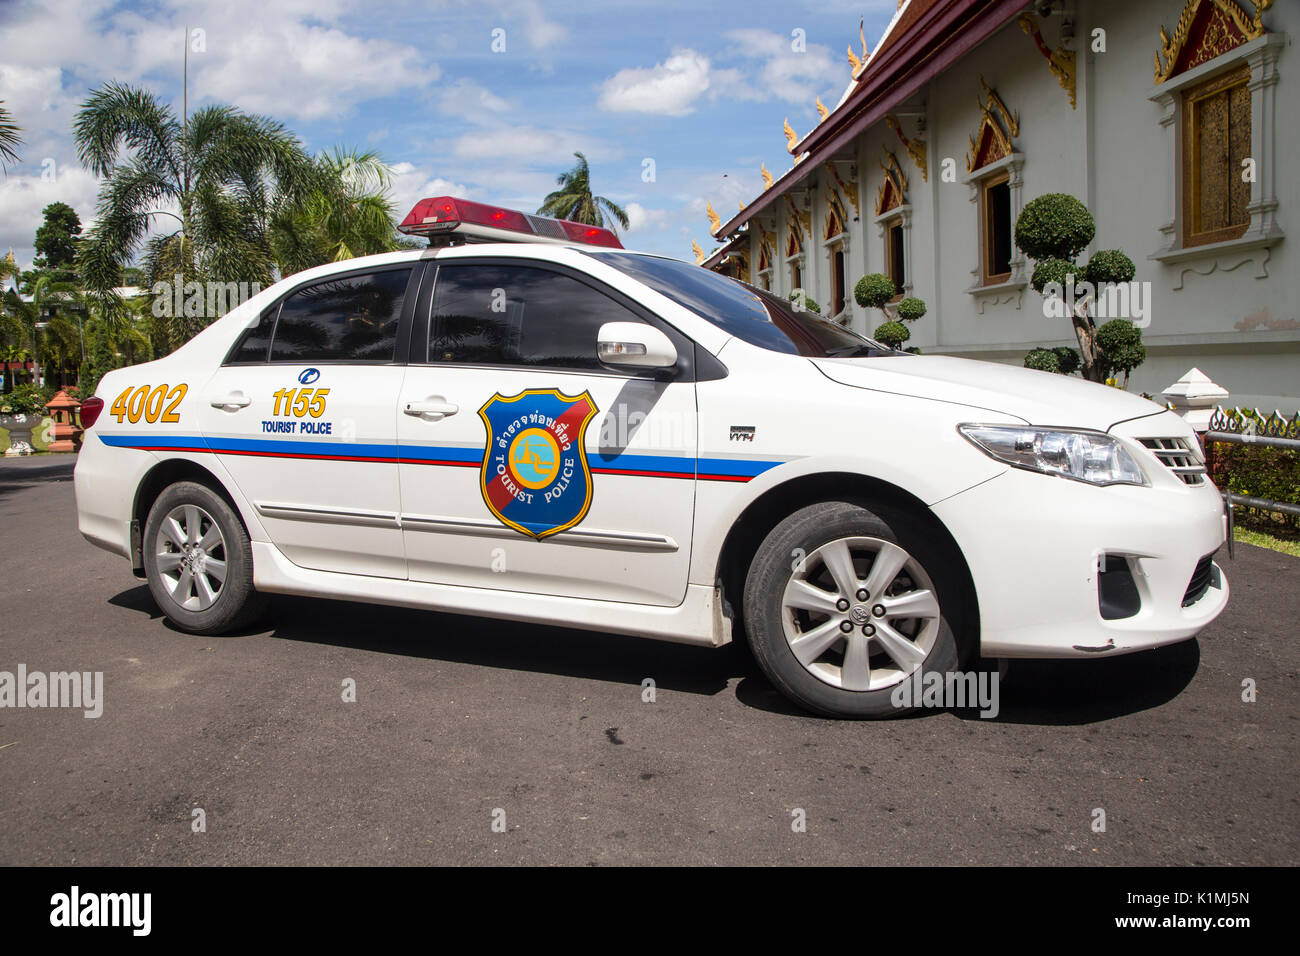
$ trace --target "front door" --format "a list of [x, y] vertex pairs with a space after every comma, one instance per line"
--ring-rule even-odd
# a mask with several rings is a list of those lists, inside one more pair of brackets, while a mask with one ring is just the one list
[[609, 321], [656, 321], [633, 305], [581, 276], [537, 261], [497, 260], [449, 262], [437, 268], [426, 344], [408, 367], [397, 406], [403, 534], [411, 579], [482, 588], [671, 606], [684, 600], [689, 565], [695, 484], [696, 429], [695, 390], [689, 372], [627, 373], [601, 366], [595, 351], [598, 328]]

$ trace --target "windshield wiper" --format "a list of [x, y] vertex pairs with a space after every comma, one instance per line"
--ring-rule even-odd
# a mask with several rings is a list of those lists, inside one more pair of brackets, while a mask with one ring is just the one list
[[876, 357], [896, 354], [894, 350], [882, 348], [874, 345], [863, 344], [846, 346], [830, 350], [826, 353], [826, 357]]

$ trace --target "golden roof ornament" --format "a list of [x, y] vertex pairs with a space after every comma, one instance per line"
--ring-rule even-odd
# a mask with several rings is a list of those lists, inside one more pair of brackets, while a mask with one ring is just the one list
[[928, 183], [928, 171], [927, 148], [925, 141], [915, 138], [910, 139], [903, 133], [896, 115], [890, 113], [885, 118], [885, 122], [894, 132], [907, 151], [913, 161], [921, 171], [924, 180]]
[[819, 116], [819, 121], [824, 121], [829, 114], [829, 110], [822, 102], [819, 96], [817, 96], [815, 105]]
[[761, 163], [760, 174], [763, 181], [765, 190], [771, 187], [774, 181], [771, 173], [766, 168], [765, 163]]
[[695, 264], [700, 266], [703, 262], [705, 257], [703, 251], [695, 240], [692, 240], [691, 247], [692, 245], [692, 250], [695, 256]]
[[[1167, 81], [1178, 66], [1183, 50], [1189, 39], [1195, 22], [1202, 9], [1208, 8], [1208, 16], [1217, 22], [1215, 31], [1206, 31], [1206, 38], [1201, 40], [1204, 56], [1210, 57], [1222, 54], [1244, 42], [1256, 39], [1266, 33], [1262, 20], [1262, 14], [1273, 5], [1273, 0], [1252, 0], [1255, 11], [1253, 18], [1249, 17], [1235, 0], [1187, 0], [1178, 21], [1172, 39], [1162, 25], [1160, 32], [1161, 48], [1154, 55], [1154, 78], [1156, 85]], [[1187, 67], [1199, 65], [1194, 54]], [[1208, 38], [1212, 32], [1219, 39], [1212, 43]], [[1240, 36], [1232, 37], [1234, 31]]]
[[784, 132], [787, 139], [787, 148], [789, 153], [794, 154], [796, 145], [798, 139], [797, 135], [786, 117], [784, 121]]
[[1072, 110], [1076, 108], [1076, 73], [1075, 52], [1061, 47], [1054, 50], [1049, 48], [1042, 36], [1037, 20], [1032, 14], [1026, 13], [1021, 15], [1018, 22], [1023, 31], [1033, 39], [1040, 53], [1048, 63], [1049, 71], [1057, 78], [1059, 85], [1067, 92]]
[[739, 210], [741, 212], [743, 212], [747, 204], [742, 200], [738, 200]]
[[846, 49], [851, 68], [852, 79], [856, 80], [865, 67], [870, 55], [865, 41], [864, 28], [864, 20], [860, 18], [859, 34], [861, 47], [861, 56], [856, 55], [851, 46]]
[[719, 215], [713, 208], [710, 201], [706, 201], [706, 214], [710, 223], [710, 233], [715, 236], [721, 227], [721, 223]]

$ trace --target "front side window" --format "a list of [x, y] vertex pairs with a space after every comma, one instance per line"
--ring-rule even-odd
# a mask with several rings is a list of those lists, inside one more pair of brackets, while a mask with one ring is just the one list
[[609, 321], [640, 322], [640, 318], [607, 295], [573, 277], [546, 269], [508, 264], [478, 263], [441, 265], [436, 276], [428, 361], [440, 362], [606, 370], [597, 359], [597, 340], [600, 327]]

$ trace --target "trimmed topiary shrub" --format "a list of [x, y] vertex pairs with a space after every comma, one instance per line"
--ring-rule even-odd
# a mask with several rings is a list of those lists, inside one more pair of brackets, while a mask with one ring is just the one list
[[894, 282], [889, 276], [879, 273], [871, 273], [863, 276], [857, 283], [854, 290], [855, 301], [861, 306], [868, 308], [883, 308], [897, 293]]
[[926, 314], [927, 308], [923, 300], [919, 298], [910, 296], [902, 299], [897, 305], [896, 314], [898, 320], [910, 322], [918, 320]]
[[1098, 349], [1098, 364], [1102, 367], [1105, 378], [1110, 378], [1123, 372], [1126, 386], [1129, 373], [1146, 359], [1146, 348], [1142, 341], [1141, 331], [1126, 319], [1113, 319], [1099, 327], [1096, 334], [1096, 341]]
[[1082, 202], [1069, 194], [1049, 193], [1038, 197], [1026, 204], [1015, 225], [1014, 236], [1016, 245], [1030, 258], [1040, 260], [1055, 258], [1073, 260], [1095, 237], [1095, 223], [1091, 214]]
[[879, 342], [891, 348], [897, 348], [911, 336], [904, 323], [896, 321], [887, 321], [876, 328], [873, 337]]
[[1040, 371], [1056, 373], [1060, 371], [1060, 365], [1057, 355], [1053, 350], [1039, 347], [1026, 354], [1023, 367]]
[[1076, 284], [1084, 277], [1085, 269], [1070, 260], [1055, 258], [1049, 258], [1036, 263], [1032, 272], [1030, 285], [1042, 295], [1048, 285], [1054, 283], [1062, 289], [1067, 285], [1067, 277], [1072, 275]]
[[1058, 360], [1059, 370], [1062, 374], [1072, 374], [1080, 368], [1081, 361], [1077, 349], [1066, 346], [1062, 346], [1052, 349]]
[[1132, 260], [1121, 250], [1100, 250], [1091, 257], [1084, 271], [1086, 280], [1097, 286], [1113, 283], [1126, 283], [1132, 281], [1136, 273], [1136, 267]]
[[[1113, 284], [1132, 282], [1137, 270], [1132, 260], [1120, 249], [1098, 251], [1085, 266], [1074, 261], [1094, 238], [1097, 230], [1092, 215], [1081, 201], [1067, 194], [1051, 193], [1036, 198], [1026, 205], [1015, 225], [1014, 237], [1017, 247], [1035, 262], [1029, 282], [1036, 291], [1046, 296], [1049, 285], [1061, 290], [1061, 299], [1049, 298], [1044, 304], [1044, 315], [1069, 318], [1080, 350], [1057, 354], [1058, 369], [1068, 375], [1077, 368], [1086, 379], [1099, 383], [1123, 371], [1126, 388], [1129, 372], [1146, 359], [1139, 332], [1126, 320], [1120, 320], [1128, 329], [1111, 329], [1103, 343], [1093, 316], [1095, 305]], [[1071, 295], [1069, 289], [1084, 284], [1084, 290]], [[1095, 298], [1085, 295], [1090, 284]], [[1041, 365], [1047, 360], [1036, 358]]]

